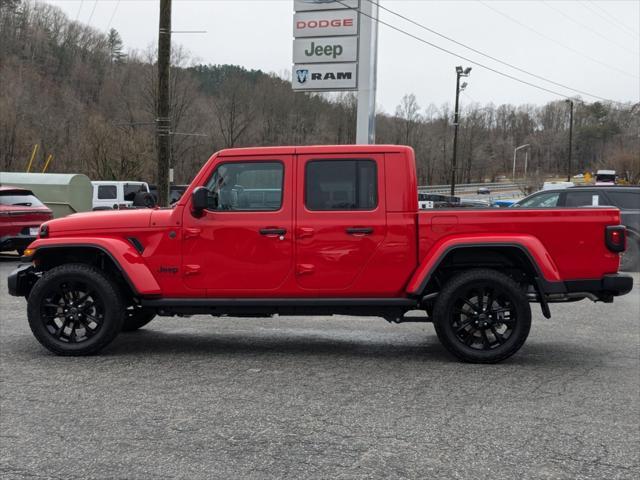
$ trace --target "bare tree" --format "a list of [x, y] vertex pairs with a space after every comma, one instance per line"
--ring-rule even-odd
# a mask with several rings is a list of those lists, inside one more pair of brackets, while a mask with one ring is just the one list
[[412, 135], [416, 126], [421, 119], [419, 112], [420, 111], [420, 107], [417, 102], [416, 97], [413, 93], [404, 95], [400, 104], [396, 108], [396, 116], [399, 120], [401, 142], [407, 145], [409, 145], [413, 139]]

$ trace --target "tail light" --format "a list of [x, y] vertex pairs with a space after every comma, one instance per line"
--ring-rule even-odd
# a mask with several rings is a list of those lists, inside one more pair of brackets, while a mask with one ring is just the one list
[[615, 226], [607, 226], [605, 232], [605, 243], [608, 249], [613, 252], [617, 253], [622, 252], [626, 249], [626, 227], [623, 225], [617, 225]]

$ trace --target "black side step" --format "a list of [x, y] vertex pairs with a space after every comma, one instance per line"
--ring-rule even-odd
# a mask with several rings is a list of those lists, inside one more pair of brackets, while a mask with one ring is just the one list
[[400, 317], [408, 310], [419, 308], [417, 299], [401, 298], [187, 298], [164, 298], [162, 299], [142, 299], [140, 304], [144, 307], [153, 308], [161, 315], [203, 314], [237, 316], [247, 315], [252, 316], [267, 316], [275, 314], [288, 315], [331, 315], [340, 314], [358, 316]]
[[217, 307], [232, 306], [237, 307], [244, 306], [249, 307], [310, 306], [341, 307], [372, 306], [381, 307], [385, 306], [398, 307], [417, 307], [418, 303], [416, 299], [402, 298], [162, 298], [160, 299], [141, 299], [141, 305], [147, 307]]

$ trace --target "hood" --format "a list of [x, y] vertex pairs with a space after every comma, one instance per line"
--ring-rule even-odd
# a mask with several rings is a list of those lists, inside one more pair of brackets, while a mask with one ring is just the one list
[[144, 228], [148, 227], [153, 209], [143, 209], [99, 211], [73, 214], [68, 216], [50, 221], [46, 223], [50, 235], [56, 235], [57, 233], [76, 232], [90, 232]]

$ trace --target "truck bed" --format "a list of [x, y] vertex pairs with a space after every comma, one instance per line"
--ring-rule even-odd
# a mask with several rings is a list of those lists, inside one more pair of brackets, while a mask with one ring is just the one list
[[464, 236], [471, 247], [475, 238], [479, 243], [488, 241], [509, 244], [518, 238], [531, 244], [532, 254], [540, 257], [541, 265], [548, 266], [542, 271], [547, 281], [591, 279], [599, 278], [606, 274], [616, 273], [619, 265], [619, 255], [607, 249], [605, 242], [605, 226], [618, 225], [620, 221], [620, 212], [617, 208], [597, 207], [596, 208], [496, 209], [442, 210], [419, 211], [418, 216], [418, 259], [420, 264], [427, 257], [437, 257], [436, 252], [446, 249], [447, 243]]

